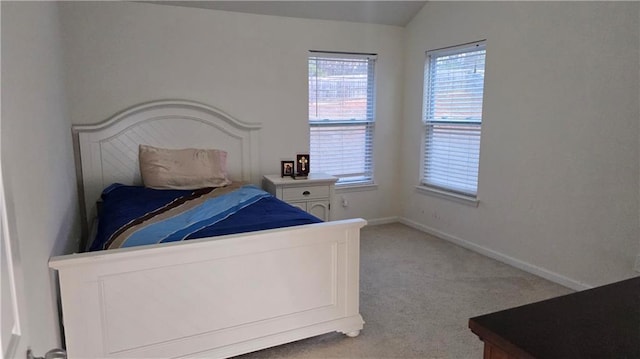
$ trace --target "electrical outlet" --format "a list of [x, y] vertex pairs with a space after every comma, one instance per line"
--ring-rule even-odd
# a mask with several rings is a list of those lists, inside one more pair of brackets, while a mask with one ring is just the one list
[[346, 198], [347, 197], [342, 196], [341, 199], [341, 204], [343, 208], [344, 206], [344, 208], [348, 207], [348, 202]]

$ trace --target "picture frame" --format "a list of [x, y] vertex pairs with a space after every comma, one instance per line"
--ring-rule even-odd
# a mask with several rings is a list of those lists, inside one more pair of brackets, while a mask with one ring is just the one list
[[298, 178], [306, 178], [308, 175], [310, 171], [310, 158], [309, 154], [297, 154], [296, 157], [296, 170], [295, 177]]
[[287, 161], [281, 161], [281, 177], [293, 177], [295, 174], [295, 165], [294, 161], [290, 160], [285, 160]]

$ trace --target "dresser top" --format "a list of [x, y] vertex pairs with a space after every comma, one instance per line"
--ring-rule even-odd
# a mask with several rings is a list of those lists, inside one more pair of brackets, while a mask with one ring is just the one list
[[485, 340], [489, 340], [517, 358], [640, 358], [640, 277], [631, 279], [587, 290], [470, 319], [469, 326], [473, 332]]
[[294, 179], [290, 177], [282, 177], [279, 175], [265, 175], [264, 178], [269, 181], [275, 185], [285, 185], [289, 184], [294, 185], [313, 184], [322, 182], [323, 183], [335, 183], [339, 178], [326, 174], [322, 173], [310, 173], [306, 179]]

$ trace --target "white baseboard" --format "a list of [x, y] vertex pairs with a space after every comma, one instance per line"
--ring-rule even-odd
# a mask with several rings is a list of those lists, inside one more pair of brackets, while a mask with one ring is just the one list
[[[399, 222], [406, 225], [437, 237], [473, 251], [504, 263], [556, 283], [577, 291], [588, 289], [594, 287], [566, 277], [526, 262], [514, 258], [460, 238], [451, 235], [400, 216]], [[640, 265], [637, 260], [636, 267]]]
[[373, 219], [367, 219], [367, 224], [370, 225], [378, 225], [394, 223], [400, 222], [400, 217], [394, 216], [393, 217], [389, 217]]

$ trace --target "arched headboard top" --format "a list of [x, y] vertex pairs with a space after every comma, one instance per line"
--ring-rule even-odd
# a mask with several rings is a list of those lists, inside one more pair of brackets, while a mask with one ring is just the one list
[[221, 110], [206, 104], [187, 100], [157, 100], [139, 104], [126, 109], [117, 113], [106, 120], [96, 124], [74, 125], [72, 129], [76, 132], [108, 131], [114, 131], [134, 125], [142, 119], [152, 117], [152, 113], [156, 111], [164, 111], [160, 114], [165, 115], [171, 112], [182, 115], [191, 110], [201, 114], [203, 120], [213, 117], [223, 121], [236, 128], [248, 130], [258, 130], [262, 127], [260, 123], [249, 123], [238, 120]]
[[80, 186], [84, 193], [84, 203], [85, 211], [89, 224], [96, 213], [95, 204], [104, 188], [112, 183], [135, 185], [141, 184], [138, 159], [138, 146], [142, 144], [165, 148], [205, 148], [225, 150], [228, 154], [227, 167], [231, 180], [258, 183], [260, 174], [257, 131], [261, 128], [261, 124], [243, 122], [212, 106], [187, 100], [160, 100], [140, 104], [129, 108], [116, 114], [105, 121], [97, 124], [72, 126], [72, 130], [77, 141]]

